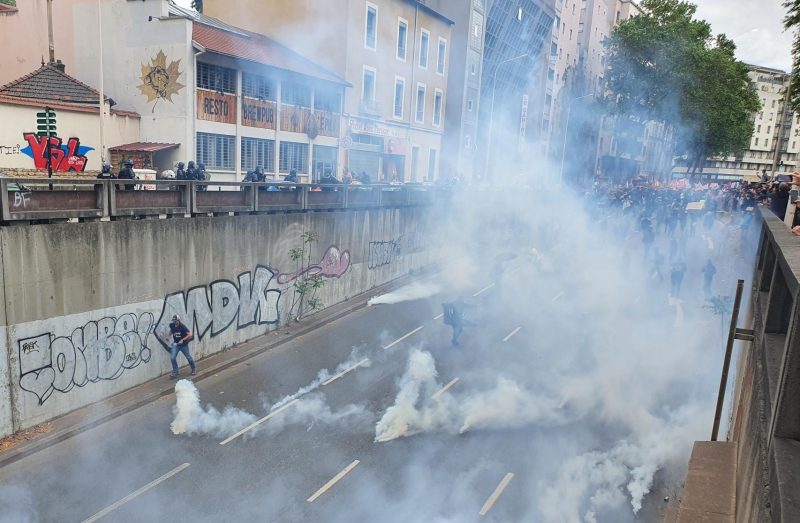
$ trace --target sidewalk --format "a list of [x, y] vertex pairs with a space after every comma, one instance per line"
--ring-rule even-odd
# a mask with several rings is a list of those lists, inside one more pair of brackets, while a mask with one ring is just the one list
[[[115, 395], [99, 403], [86, 406], [39, 425], [0, 440], [0, 467], [21, 459], [47, 447], [111, 420], [173, 393], [175, 382], [168, 379], [168, 373]], [[322, 326], [333, 322], [355, 311], [365, 307], [370, 298], [389, 292], [410, 283], [414, 278], [428, 276], [434, 272], [431, 268], [401, 277], [311, 315], [296, 323], [290, 323], [259, 337], [198, 361], [198, 374], [192, 381], [198, 381], [304, 335]]]

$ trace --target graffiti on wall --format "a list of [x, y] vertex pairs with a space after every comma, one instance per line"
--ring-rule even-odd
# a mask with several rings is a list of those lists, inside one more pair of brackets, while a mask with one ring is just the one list
[[238, 275], [238, 284], [228, 280], [218, 280], [206, 286], [195, 287], [185, 292], [178, 292], [166, 296], [156, 328], [159, 340], [165, 348], [169, 349], [169, 325], [174, 315], [178, 315], [194, 334], [194, 340], [201, 341], [209, 332], [212, 338], [224, 332], [235, 323], [237, 330], [253, 325], [277, 324], [279, 320], [279, 303], [282, 292], [276, 285], [276, 271], [268, 267], [259, 265], [253, 272], [246, 272]]
[[370, 241], [368, 245], [368, 254], [367, 258], [368, 266], [370, 270], [391, 264], [396, 258], [402, 254], [402, 235], [396, 239], [385, 241]]
[[164, 296], [158, 320], [152, 312], [130, 313], [87, 322], [64, 337], [48, 332], [34, 336], [17, 339], [20, 372], [19, 385], [21, 389], [35, 395], [39, 405], [43, 405], [55, 392], [67, 393], [75, 387], [83, 387], [90, 383], [120, 378], [125, 372], [151, 360], [153, 349], [159, 346], [168, 350], [170, 341], [169, 324], [176, 313], [194, 333], [194, 344], [209, 336], [213, 338], [234, 327], [238, 330], [252, 325], [275, 325], [280, 323], [280, 301], [283, 290], [278, 285], [291, 282], [302, 274], [311, 273], [330, 278], [339, 278], [350, 268], [350, 255], [348, 251], [341, 251], [335, 246], [330, 246], [317, 264], [302, 268], [299, 273], [277, 275], [278, 271], [266, 266], [258, 265], [254, 270], [240, 273], [235, 281], [221, 280]]
[[295, 273], [281, 273], [278, 277], [278, 284], [287, 284], [294, 280], [303, 276], [314, 276], [318, 275], [327, 278], [338, 278], [345, 274], [350, 266], [350, 255], [349, 251], [340, 251], [338, 247], [331, 245], [324, 253], [319, 263], [303, 267]]
[[147, 98], [147, 103], [154, 102], [152, 110], [153, 113], [159, 100], [165, 100], [173, 104], [172, 97], [180, 92], [184, 85], [178, 82], [181, 73], [179, 69], [181, 60], [171, 61], [168, 66], [166, 56], [161, 50], [152, 58], [149, 64], [142, 64], [140, 80], [143, 82], [137, 87]]
[[0, 145], [0, 154], [5, 155], [16, 155], [20, 154], [21, 150], [21, 146], [18, 144], [12, 145], [6, 146]]
[[18, 340], [20, 375], [19, 384], [21, 389], [33, 393], [41, 406], [56, 391], [67, 393], [75, 386], [82, 387], [89, 383], [117, 379], [126, 371], [150, 360], [152, 356], [154, 320], [153, 313], [146, 312], [138, 315], [130, 313], [88, 322], [67, 336], [56, 337], [52, 332]]
[[39, 136], [32, 132], [22, 134], [28, 145], [20, 151], [32, 158], [36, 169], [47, 169], [49, 155], [52, 168], [54, 172], [84, 172], [88, 160], [86, 154], [94, 149], [80, 144], [79, 138], [71, 136], [64, 145], [62, 138], [55, 136]]

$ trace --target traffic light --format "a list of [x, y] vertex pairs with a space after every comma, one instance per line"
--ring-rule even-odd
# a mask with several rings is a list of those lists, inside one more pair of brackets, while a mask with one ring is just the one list
[[37, 120], [37, 136], [57, 136], [56, 123], [56, 112], [50, 109], [47, 109], [43, 112], [39, 112], [36, 114]]

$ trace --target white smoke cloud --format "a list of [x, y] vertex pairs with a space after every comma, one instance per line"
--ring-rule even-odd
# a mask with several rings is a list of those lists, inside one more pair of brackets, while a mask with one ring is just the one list
[[175, 386], [176, 403], [173, 409], [174, 418], [170, 426], [172, 433], [178, 435], [210, 435], [216, 437], [225, 437], [233, 434], [257, 420], [254, 415], [229, 405], [221, 413], [211, 405], [201, 406], [198, 390], [191, 381], [183, 379], [178, 381]]
[[442, 292], [443, 288], [440, 284], [430, 282], [418, 281], [405, 286], [395, 291], [371, 298], [368, 302], [368, 306], [383, 304], [393, 304], [432, 297]]

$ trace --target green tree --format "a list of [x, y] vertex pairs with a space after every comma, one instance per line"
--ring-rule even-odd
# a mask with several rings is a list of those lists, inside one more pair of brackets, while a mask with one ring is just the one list
[[723, 34], [713, 38], [708, 22], [693, 19], [697, 6], [684, 0], [643, 0], [641, 6], [644, 12], [621, 23], [606, 42], [609, 53], [608, 88], [612, 94], [608, 101], [615, 112], [640, 122], [663, 121], [677, 130], [679, 153], [687, 155], [692, 174], [709, 157], [735, 154], [747, 148], [753, 131], [752, 114], [760, 108], [759, 98], [751, 86], [747, 66], [734, 58], [735, 44]]
[[325, 305], [317, 295], [320, 289], [324, 288], [325, 280], [317, 274], [311, 274], [307, 270], [312, 264], [312, 244], [318, 240], [318, 234], [309, 230], [301, 234], [301, 246], [290, 249], [289, 254], [290, 259], [295, 263], [295, 269], [297, 276], [292, 283], [292, 300], [289, 310], [290, 315], [295, 321], [299, 321], [306, 313], [315, 312], [322, 309]]
[[4, 4], [12, 7], [16, 7], [16, 0], [0, 0], [0, 4]]
[[784, 27], [788, 30], [795, 29], [794, 40], [792, 50], [793, 65], [792, 70], [790, 91], [789, 95], [791, 108], [795, 111], [800, 111], [800, 30], [800, 0], [786, 0], [783, 6], [787, 8], [787, 14], [784, 20]]

